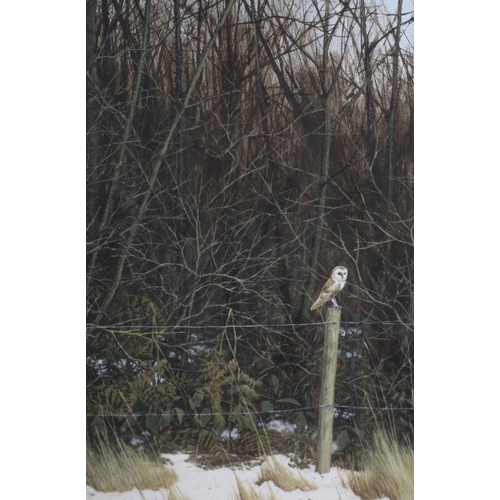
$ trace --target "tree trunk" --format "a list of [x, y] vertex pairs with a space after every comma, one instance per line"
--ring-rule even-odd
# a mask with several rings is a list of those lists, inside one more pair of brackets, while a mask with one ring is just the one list
[[377, 150], [375, 114], [373, 98], [372, 77], [372, 53], [375, 47], [369, 40], [367, 25], [367, 18], [365, 1], [361, 0], [360, 9], [360, 24], [362, 41], [363, 57], [363, 61], [365, 76], [365, 102], [367, 159], [370, 171], [370, 181], [372, 188], [372, 194], [377, 208], [385, 205], [387, 189], [387, 181], [381, 170]]
[[389, 113], [388, 136], [388, 203], [389, 207], [392, 205], [394, 192], [394, 179], [397, 174], [397, 152], [398, 102], [398, 80], [399, 58], [400, 37], [402, 12], [402, 0], [399, 0], [397, 10], [397, 24], [393, 54], [392, 82], [390, 108]]

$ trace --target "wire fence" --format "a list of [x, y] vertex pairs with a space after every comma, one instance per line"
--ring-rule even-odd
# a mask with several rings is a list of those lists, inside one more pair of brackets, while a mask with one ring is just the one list
[[[394, 411], [414, 411], [414, 407], [383, 407], [361, 406], [337, 405], [326, 404], [322, 405], [316, 405], [303, 407], [278, 410], [273, 410], [245, 412], [203, 412], [193, 413], [183, 412], [182, 416], [215, 416], [220, 415], [224, 416], [235, 415], [249, 415], [268, 414], [275, 415], [289, 413], [294, 413], [302, 411], [313, 410], [324, 408], [331, 408], [335, 410], [339, 409], [354, 410]], [[165, 411], [164, 413], [105, 413], [87, 414], [86, 417], [120, 417], [118, 418], [134, 417], [138, 418], [140, 417], [155, 416], [160, 417], [165, 415]]]
[[[311, 322], [307, 323], [244, 324], [208, 325], [159, 325], [151, 324], [135, 325], [125, 324], [103, 325], [86, 324], [87, 336], [98, 338], [101, 333], [108, 333], [112, 335], [137, 335], [141, 336], [160, 335], [159, 344], [168, 347], [191, 347], [197, 345], [213, 345], [221, 341], [225, 332], [242, 329], [251, 334], [252, 330], [257, 331], [266, 331], [276, 334], [272, 330], [277, 329], [279, 335], [284, 335], [289, 338], [296, 335], [279, 331], [279, 329], [289, 328], [294, 330], [314, 327], [318, 332], [322, 332], [324, 326], [334, 324], [330, 322]], [[348, 417], [359, 411], [384, 412], [409, 412], [412, 416], [414, 411], [413, 406], [404, 405], [404, 400], [400, 405], [381, 406], [348, 404], [321, 404], [298, 406], [282, 409], [267, 409], [243, 411], [208, 411], [208, 407], [201, 411], [190, 412], [180, 408], [173, 408], [163, 413], [140, 411], [121, 412], [99, 411], [86, 413], [87, 418], [117, 418], [136, 419], [152, 417], [165, 417], [169, 419], [177, 414], [180, 421], [185, 417], [195, 417], [199, 418], [247, 416], [278, 417], [282, 415], [288, 415], [325, 408], [330, 408], [341, 416]], [[413, 323], [405, 323], [401, 321], [340, 321], [345, 328], [341, 330], [341, 335], [347, 337], [343, 348], [355, 351], [351, 346], [358, 345], [365, 349], [370, 349], [371, 345], [365, 341], [372, 339], [379, 339], [382, 335], [371, 337], [363, 333], [363, 325], [384, 327], [397, 325], [408, 328], [413, 333]], [[189, 342], [167, 346], [166, 341], [168, 334], [176, 335], [184, 332], [191, 331], [195, 332], [205, 330], [222, 330], [222, 333], [208, 339], [198, 335]], [[359, 340], [354, 340], [354, 344], [349, 344], [349, 338], [353, 339], [358, 336], [347, 334], [351, 327], [360, 327], [349, 334], [359, 333]], [[319, 349], [315, 349], [309, 346], [311, 356], [323, 350], [323, 343], [319, 340], [318, 345]], [[251, 336], [245, 340], [239, 338], [239, 342], [243, 341], [243, 345], [249, 345]], [[350, 358], [344, 351], [344, 356], [348, 362]], [[153, 341], [158, 343], [158, 338]], [[350, 397], [354, 396], [353, 392]]]
[[[310, 323], [237, 324], [229, 323], [225, 325], [129, 325], [125, 324], [103, 325], [86, 324], [87, 335], [98, 335], [102, 333], [118, 334], [136, 336], [159, 335], [158, 341], [163, 342], [166, 337], [178, 335], [188, 331], [199, 332], [214, 330], [221, 330], [225, 331], [242, 329], [252, 334], [259, 335], [266, 331], [271, 332], [275, 335], [291, 338], [290, 334], [279, 330], [284, 328], [301, 329], [316, 327], [322, 327], [335, 324], [335, 322], [308, 322]], [[368, 334], [362, 330], [354, 331], [350, 327], [377, 326], [399, 326], [403, 327], [413, 334], [414, 324], [400, 321], [341, 321], [341, 325], [348, 327], [341, 330], [341, 337], [347, 337], [356, 334], [362, 335], [363, 339], [367, 341], [376, 339], [383, 340], [384, 332], [376, 334]], [[196, 345], [213, 344], [218, 341], [218, 337], [213, 337], [206, 339], [194, 336], [192, 340], [177, 344], [178, 347], [192, 347]], [[316, 328], [317, 332], [323, 332], [323, 328]], [[317, 352], [322, 351], [322, 346]]]
[[[109, 330], [126, 329], [145, 329], [160, 330], [183, 329], [195, 330], [200, 329], [225, 329], [234, 327], [239, 328], [260, 328], [267, 329], [288, 327], [291, 328], [301, 328], [315, 326], [321, 326], [331, 324], [337, 324], [334, 322], [311, 322], [307, 323], [289, 323], [267, 324], [237, 324], [215, 325], [103, 325], [94, 325], [90, 324], [86, 325], [87, 329]], [[341, 324], [346, 325], [399, 325], [407, 327], [413, 327], [414, 323], [407, 323], [400, 321], [342, 321]]]

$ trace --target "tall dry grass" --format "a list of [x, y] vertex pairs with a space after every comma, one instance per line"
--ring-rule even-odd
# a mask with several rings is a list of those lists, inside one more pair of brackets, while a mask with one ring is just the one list
[[285, 491], [289, 492], [298, 488], [303, 491], [308, 491], [315, 490], [319, 487], [315, 483], [306, 479], [298, 471], [296, 475], [274, 457], [272, 456], [266, 459], [261, 468], [261, 471], [258, 478], [257, 485], [261, 484], [265, 481], [273, 481], [275, 485]]
[[245, 482], [241, 480], [236, 475], [236, 479], [238, 490], [231, 495], [230, 500], [261, 500], [261, 497], [251, 484]]
[[[161, 488], [169, 488], [179, 479], [173, 469], [165, 466], [158, 460], [151, 460], [140, 451], [136, 451], [119, 442], [113, 447], [107, 440], [103, 438], [98, 440], [95, 448], [87, 444], [86, 483], [98, 491], [108, 492], [115, 491], [123, 492], [136, 488], [140, 490], [145, 489], [159, 490]], [[183, 496], [176, 495], [180, 500], [184, 500]]]
[[166, 500], [190, 500], [190, 498], [184, 493], [180, 491], [176, 485], [173, 485], [168, 488], [168, 495], [164, 495], [162, 491], [162, 496], [164, 496]]
[[373, 445], [368, 449], [360, 466], [361, 472], [351, 471], [347, 472], [347, 482], [342, 480], [343, 486], [351, 488], [355, 494], [364, 499], [375, 499], [387, 496], [391, 500], [414, 500], [414, 455], [413, 448], [408, 444], [401, 445], [393, 434], [383, 430], [379, 430], [375, 433]]
[[236, 475], [236, 482], [239, 490], [231, 495], [230, 500], [280, 500], [276, 495], [268, 482], [268, 496], [264, 496], [259, 492], [249, 483], [247, 483], [241, 480]]

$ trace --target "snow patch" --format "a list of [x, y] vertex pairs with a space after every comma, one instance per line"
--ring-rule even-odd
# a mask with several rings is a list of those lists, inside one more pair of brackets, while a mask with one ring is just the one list
[[[203, 469], [188, 461], [189, 455], [181, 453], [174, 454], [162, 454], [163, 458], [170, 462], [180, 480], [174, 485], [191, 500], [230, 500], [237, 490], [236, 476], [241, 481], [251, 485], [259, 494], [262, 500], [269, 499], [269, 487], [280, 500], [360, 500], [351, 490], [342, 487], [341, 476], [345, 478], [345, 472], [333, 467], [329, 473], [323, 474], [316, 473], [314, 465], [300, 470], [300, 474], [306, 479], [313, 482], [318, 486], [317, 490], [304, 492], [298, 489], [288, 492], [283, 491], [272, 482], [267, 481], [258, 486], [256, 485], [261, 469], [260, 465], [250, 467], [243, 465], [237, 468], [226, 467], [210, 470]], [[144, 490], [140, 493], [137, 489], [121, 493], [116, 492], [108, 493], [99, 492], [87, 486], [87, 500], [164, 500], [167, 496], [165, 491]], [[276, 455], [275, 458], [288, 467], [290, 459], [283, 455]], [[295, 475], [299, 472], [296, 468], [292, 468]]]

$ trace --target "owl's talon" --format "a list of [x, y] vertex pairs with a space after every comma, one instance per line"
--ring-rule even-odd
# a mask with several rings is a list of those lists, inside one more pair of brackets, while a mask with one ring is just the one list
[[338, 309], [342, 309], [342, 307], [337, 303], [332, 302], [334, 301], [329, 301], [326, 303], [326, 307], [331, 308]]

